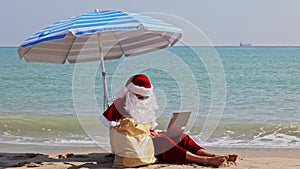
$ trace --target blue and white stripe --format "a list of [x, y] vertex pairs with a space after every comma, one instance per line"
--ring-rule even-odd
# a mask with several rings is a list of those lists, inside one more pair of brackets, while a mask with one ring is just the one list
[[[99, 60], [99, 52], [104, 53], [104, 59], [113, 59], [121, 57], [123, 55], [127, 56], [139, 54], [163, 48], [167, 46], [172, 45], [178, 41], [182, 35], [182, 30], [172, 25], [148, 16], [135, 13], [129, 13], [113, 10], [88, 12], [78, 16], [65, 19], [57, 22], [36, 33], [21, 44], [18, 51], [20, 58], [25, 57], [26, 61], [57, 63], [64, 63], [66, 59], [70, 62], [81, 62]], [[99, 44], [99, 36], [101, 40], [101, 44]]]

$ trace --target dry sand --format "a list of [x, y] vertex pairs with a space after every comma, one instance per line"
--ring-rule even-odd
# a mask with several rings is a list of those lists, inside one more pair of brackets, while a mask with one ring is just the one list
[[[0, 168], [29, 168], [42, 169], [46, 168], [57, 169], [67, 169], [90, 168], [111, 168], [113, 161], [113, 157], [109, 154], [102, 151], [91, 151], [79, 151], [66, 153], [64, 152], [57, 152], [35, 153], [0, 153]], [[237, 163], [226, 164], [220, 168], [233, 169], [296, 169], [300, 168], [300, 152], [283, 152], [276, 151], [272, 152], [239, 152], [239, 157]], [[196, 164], [183, 165], [165, 164], [160, 163], [138, 168], [154, 169], [161, 168], [167, 169], [170, 168], [174, 169], [197, 168], [201, 168], [208, 169], [212, 167], [201, 166]]]

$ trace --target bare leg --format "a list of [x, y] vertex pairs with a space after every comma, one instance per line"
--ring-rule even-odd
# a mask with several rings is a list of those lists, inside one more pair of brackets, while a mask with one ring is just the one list
[[186, 159], [188, 162], [192, 162], [208, 166], [218, 167], [222, 165], [226, 160], [226, 156], [210, 157], [198, 156], [200, 155], [192, 154], [191, 152], [187, 152], [186, 155]]
[[213, 153], [211, 153], [205, 150], [205, 149], [201, 149], [199, 150], [194, 154], [201, 156], [214, 157], [218, 156], [217, 155]]
[[209, 152], [203, 149], [198, 150], [195, 154], [201, 156], [213, 157], [226, 156], [227, 161], [229, 161], [236, 162], [236, 161], [238, 157], [238, 155], [236, 154], [220, 155], [212, 153]]

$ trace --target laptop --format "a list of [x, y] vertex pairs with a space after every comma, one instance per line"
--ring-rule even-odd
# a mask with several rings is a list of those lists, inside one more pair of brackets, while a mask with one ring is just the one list
[[191, 112], [175, 112], [173, 113], [168, 125], [166, 135], [170, 137], [175, 136], [177, 136], [183, 133], [186, 128], [187, 123], [191, 114]]

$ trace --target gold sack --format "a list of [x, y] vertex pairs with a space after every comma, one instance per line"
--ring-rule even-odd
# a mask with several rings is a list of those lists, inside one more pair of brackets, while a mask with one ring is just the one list
[[150, 136], [150, 123], [144, 123], [138, 124], [133, 120], [129, 118], [124, 118], [120, 125], [110, 129], [110, 142], [115, 155], [114, 167], [133, 167], [151, 164], [156, 162], [156, 158], [154, 156], [154, 148], [152, 140]]

